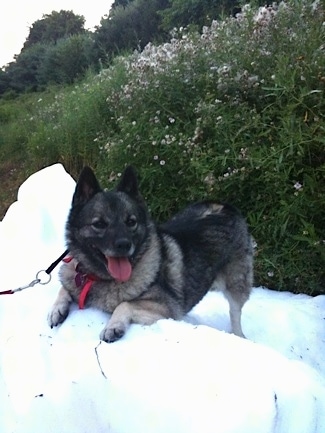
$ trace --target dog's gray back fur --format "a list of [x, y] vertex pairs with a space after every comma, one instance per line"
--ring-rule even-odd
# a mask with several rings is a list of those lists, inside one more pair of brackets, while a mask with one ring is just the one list
[[[86, 300], [86, 305], [94, 306], [114, 314], [100, 337], [107, 341], [114, 341], [123, 335], [129, 323], [134, 322], [147, 324], [164, 317], [179, 319], [196, 305], [211, 288], [217, 287], [223, 290], [229, 302], [232, 330], [235, 334], [243, 336], [240, 323], [242, 307], [250, 295], [253, 275], [252, 243], [245, 220], [235, 208], [227, 204], [220, 204], [213, 202], [201, 202], [189, 206], [166, 223], [157, 227], [150, 217], [144, 202], [138, 190], [136, 175], [130, 166], [125, 171], [117, 188], [113, 191], [102, 191], [92, 171], [88, 168], [84, 169], [77, 184], [66, 228], [67, 245], [73, 258], [72, 263], [63, 265], [61, 271], [61, 279], [64, 289], [74, 301], [78, 301], [81, 289], [75, 282], [75, 270], [76, 264], [84, 275], [96, 275], [96, 280]], [[107, 257], [125, 257], [132, 269], [131, 276], [123, 282], [114, 280], [108, 269]], [[50, 319], [51, 326], [56, 325], [62, 320], [52, 312]], [[64, 311], [61, 316], [65, 318], [68, 312]]]

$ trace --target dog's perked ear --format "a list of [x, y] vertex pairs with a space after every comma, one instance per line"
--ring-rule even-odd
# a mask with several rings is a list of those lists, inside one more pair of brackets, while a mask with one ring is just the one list
[[94, 195], [102, 190], [100, 186], [94, 173], [90, 167], [85, 166], [81, 172], [75, 190], [73, 197], [72, 204], [73, 206], [85, 203], [93, 197]]
[[116, 188], [116, 191], [124, 192], [125, 193], [132, 197], [138, 197], [139, 194], [138, 185], [137, 175], [135, 170], [133, 166], [127, 166], [123, 173], [120, 181]]

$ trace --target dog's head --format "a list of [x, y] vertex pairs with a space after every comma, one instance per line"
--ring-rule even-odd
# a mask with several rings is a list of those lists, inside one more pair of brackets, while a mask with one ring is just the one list
[[142, 253], [145, 248], [145, 240], [147, 236], [149, 227], [149, 221], [146, 207], [138, 189], [137, 177], [134, 168], [130, 166], [125, 169], [116, 188], [111, 191], [103, 191], [94, 173], [89, 167], [85, 167], [81, 173], [73, 197], [71, 210], [68, 219], [66, 232], [68, 247], [71, 253], [82, 265], [86, 272], [93, 273], [103, 278], [112, 278], [117, 281], [124, 282], [131, 278], [133, 264]]

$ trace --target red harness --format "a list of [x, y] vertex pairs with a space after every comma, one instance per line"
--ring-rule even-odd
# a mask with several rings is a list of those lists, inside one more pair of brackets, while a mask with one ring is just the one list
[[85, 305], [85, 301], [88, 294], [91, 288], [93, 283], [96, 280], [90, 279], [88, 276], [86, 282], [84, 285], [82, 289], [79, 297], [79, 301], [78, 303], [79, 309], [84, 309]]
[[[99, 278], [94, 275], [83, 274], [79, 271], [78, 270], [78, 265], [76, 266], [76, 270], [75, 283], [78, 288], [82, 285], [82, 288], [79, 297], [78, 303], [79, 309], [84, 309], [85, 305], [86, 298], [94, 282], [99, 280]], [[73, 259], [74, 258], [70, 256], [63, 259], [63, 262], [68, 263], [70, 263]]]

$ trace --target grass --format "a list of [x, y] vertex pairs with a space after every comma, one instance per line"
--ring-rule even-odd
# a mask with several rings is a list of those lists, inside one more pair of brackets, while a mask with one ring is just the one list
[[11, 203], [16, 200], [17, 193], [19, 185], [26, 179], [28, 170], [26, 146], [28, 139], [28, 135], [22, 126], [23, 121], [28, 114], [31, 99], [24, 96], [16, 100], [10, 100], [0, 99], [0, 182], [1, 186], [0, 191], [0, 219], [4, 216]]
[[93, 165], [106, 186], [112, 187], [126, 164], [134, 164], [139, 171], [143, 193], [155, 218], [162, 221], [190, 201], [208, 199], [229, 201], [238, 206], [246, 217], [256, 242], [255, 283], [279, 289], [312, 294], [325, 293], [324, 268], [325, 229], [324, 224], [325, 194], [324, 172], [325, 86], [324, 9], [320, 2], [289, 1], [276, 6], [257, 9], [245, 7], [240, 16], [213, 23], [199, 34], [185, 29], [175, 31], [170, 42], [159, 46], [149, 45], [141, 52], [117, 58], [112, 66], [95, 76], [90, 74], [79, 84], [69, 88], [51, 89], [45, 94], [29, 100], [28, 114], [21, 108], [24, 120], [16, 132], [14, 120], [10, 120], [10, 102], [4, 102], [9, 118], [6, 122], [8, 130], [13, 127], [13, 135], [6, 145], [10, 151], [23, 145], [33, 170], [60, 161], [75, 176], [84, 164]]

